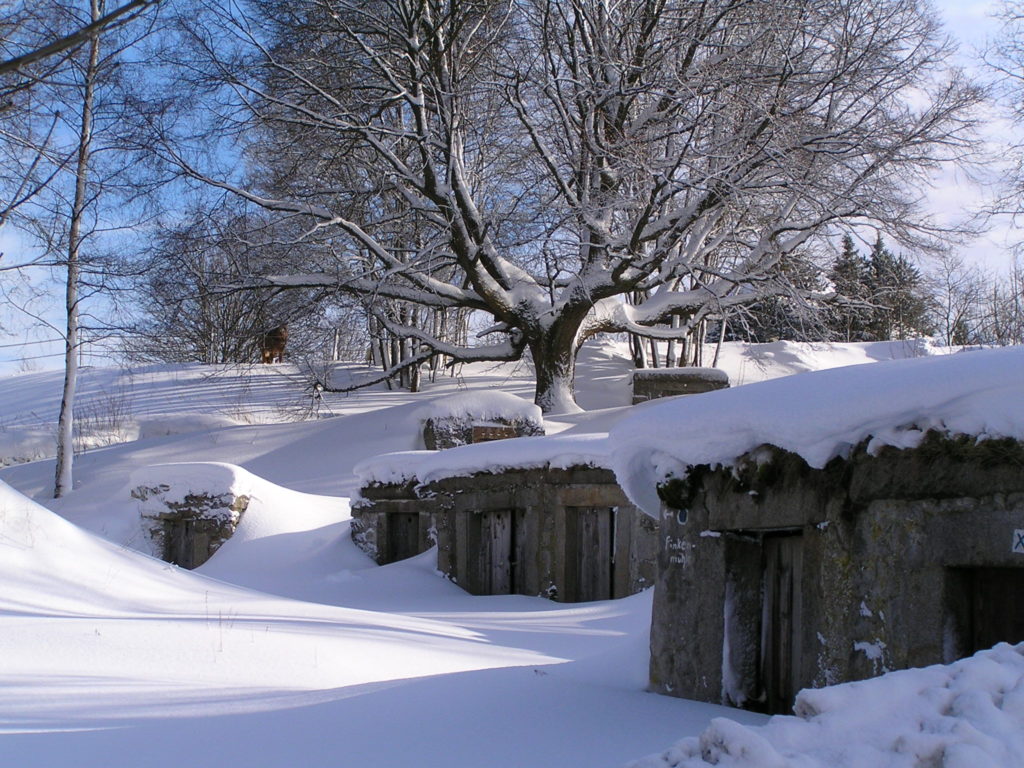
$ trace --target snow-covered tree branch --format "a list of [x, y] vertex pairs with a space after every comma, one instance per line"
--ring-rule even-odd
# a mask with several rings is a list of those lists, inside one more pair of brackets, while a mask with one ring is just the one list
[[[252, 0], [231, 9], [211, 4], [208, 22], [232, 33], [233, 46], [217, 47], [194, 31], [192, 69], [229, 124], [248, 135], [246, 174], [230, 180], [189, 162], [180, 164], [191, 176], [219, 185], [268, 210], [312, 222], [288, 269], [260, 279], [277, 286], [327, 284], [354, 294], [373, 294], [431, 307], [464, 307], [489, 313], [517, 349], [531, 354], [537, 374], [536, 401], [548, 412], [572, 410], [575, 354], [588, 334], [623, 330], [669, 339], [686, 333], [699, 321], [780, 290], [782, 257], [849, 224], [872, 223], [908, 243], [940, 234], [915, 207], [932, 168], [966, 149], [977, 90], [947, 69], [949, 50], [931, 13], [916, 0], [811, 0], [782, 4], [765, 0], [650, 0], [613, 4], [593, 0], [297, 0]], [[471, 346], [463, 348], [406, 327], [415, 344], [459, 359], [481, 355]], [[168, 131], [165, 147], [188, 146]], [[629, 307], [627, 296], [650, 297]]]

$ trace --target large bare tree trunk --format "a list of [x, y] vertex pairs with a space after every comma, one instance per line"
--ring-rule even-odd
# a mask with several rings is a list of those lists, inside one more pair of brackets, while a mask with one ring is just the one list
[[[85, 70], [80, 133], [76, 165], [76, 181], [68, 237], [66, 288], [65, 376], [58, 425], [54, 498], [61, 498], [73, 489], [74, 423], [74, 403], [78, 371], [77, 351], [80, 342], [79, 315], [79, 261], [82, 238], [82, 224], [87, 203], [89, 167], [94, 115], [95, 91], [100, 55], [100, 37], [97, 33], [90, 41], [88, 49], [88, 62]], [[91, 17], [95, 23], [102, 15], [102, 0], [91, 0]]]
[[579, 345], [578, 337], [585, 312], [577, 310], [575, 316], [569, 312], [546, 328], [538, 329], [527, 342], [533, 360], [536, 380], [535, 387], [535, 402], [545, 414], [577, 413], [580, 409], [576, 402], [574, 384], [576, 357]]
[[536, 378], [535, 401], [545, 414], [571, 413], [580, 410], [575, 401], [574, 379], [575, 355], [573, 351], [559, 350], [555, 351], [544, 345], [532, 346]]

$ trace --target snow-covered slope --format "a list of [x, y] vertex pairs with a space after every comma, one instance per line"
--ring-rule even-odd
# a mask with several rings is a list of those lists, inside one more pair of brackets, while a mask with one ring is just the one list
[[[172, 567], [91, 536], [0, 483], [0, 764], [15, 766], [181, 766], [310, 766], [366, 765], [535, 766], [618, 764], [679, 732], [693, 732], [724, 710], [643, 694], [648, 596], [585, 606], [562, 606], [532, 598], [472, 598], [436, 576], [423, 559], [378, 569], [340, 540], [333, 578], [322, 580], [319, 596], [373, 606], [373, 610], [295, 601], [254, 592]], [[241, 541], [230, 558], [232, 575], [246, 576], [290, 547], [278, 534]]]
[[[650, 594], [604, 603], [562, 605], [523, 596], [473, 598], [436, 574], [432, 553], [381, 568], [372, 564], [349, 540], [348, 499], [358, 484], [353, 467], [373, 455], [422, 448], [418, 419], [428, 398], [474, 389], [497, 389], [530, 399], [530, 380], [509, 367], [468, 367], [417, 395], [377, 389], [325, 398], [319, 413], [339, 418], [298, 421], [307, 405], [300, 381], [289, 379], [283, 366], [230, 372], [189, 366], [152, 368], [128, 374], [94, 369], [84, 379], [84, 402], [112, 393], [108, 410], [139, 431], [121, 436], [136, 441], [85, 452], [76, 460], [76, 490], [63, 500], [48, 499], [54, 462], [45, 460], [0, 469], [0, 479], [60, 514], [61, 518], [0, 482], [0, 759], [0, 765], [33, 766], [308, 766], [446, 766], [450, 768], [614, 766], [706, 729], [713, 718], [726, 714], [743, 725], [762, 723], [760, 716], [645, 693]], [[129, 493], [133, 483], [160, 477], [228, 484], [254, 498], [235, 536], [195, 573], [138, 555], [138, 508]], [[603, 436], [625, 417], [656, 406], [627, 407], [629, 366], [619, 347], [608, 344], [587, 348], [580, 365], [579, 400], [589, 411], [547, 422], [555, 459], [565, 460], [565, 445], [603, 460], [610, 448]], [[782, 342], [775, 345], [725, 345], [721, 364], [738, 384], [804, 369], [918, 354], [923, 350], [869, 345], [820, 347]], [[0, 378], [0, 443], [21, 447], [32, 429], [52, 433], [59, 379], [52, 373]], [[495, 444], [490, 453], [526, 450]]]
[[[307, 386], [309, 380], [296, 365], [214, 366], [189, 364], [141, 366], [133, 369], [86, 367], [80, 373], [77, 411], [83, 448], [163, 436], [206, 431], [234, 425], [280, 423], [371, 411], [405, 401], [404, 393], [388, 391], [384, 385], [345, 394], [325, 393], [315, 400]], [[849, 344], [814, 344], [785, 341], [756, 345], [729, 342], [722, 347], [718, 365], [736, 385], [813, 370], [945, 352], [920, 341]], [[60, 370], [0, 376], [0, 466], [51, 456], [63, 377]], [[628, 405], [631, 366], [626, 345], [612, 340], [587, 344], [580, 353], [576, 396], [582, 408], [591, 411]], [[532, 401], [532, 380], [527, 365], [472, 364], [460, 367], [454, 376], [442, 376], [435, 382], [426, 382], [419, 400], [473, 389], [506, 391]], [[340, 385], [367, 373], [363, 367], [341, 364], [334, 366], [334, 381]], [[709, 364], [715, 354], [711, 345], [704, 352]]]

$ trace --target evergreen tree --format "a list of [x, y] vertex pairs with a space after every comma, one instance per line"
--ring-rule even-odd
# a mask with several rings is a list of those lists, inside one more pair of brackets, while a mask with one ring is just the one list
[[872, 318], [872, 309], [870, 305], [869, 264], [858, 252], [851, 236], [846, 235], [843, 239], [841, 252], [828, 275], [834, 289], [836, 297], [832, 304], [830, 322], [832, 338], [847, 342], [868, 340], [870, 333], [869, 328]]
[[779, 340], [818, 341], [828, 337], [830, 324], [820, 302], [814, 295], [824, 291], [822, 268], [806, 253], [798, 251], [780, 258], [779, 269], [781, 278], [778, 285], [763, 299], [747, 307], [739, 308], [727, 322], [725, 339], [761, 343]]
[[869, 258], [867, 277], [870, 303], [873, 307], [867, 329], [870, 340], [904, 339], [931, 331], [927, 320], [928, 300], [919, 270], [903, 255], [896, 256], [887, 248], [879, 234]]

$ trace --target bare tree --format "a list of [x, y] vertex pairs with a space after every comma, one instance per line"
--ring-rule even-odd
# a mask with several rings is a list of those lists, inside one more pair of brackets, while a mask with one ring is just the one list
[[[93, 19], [88, 23], [73, 31], [38, 47], [0, 62], [0, 75], [24, 71], [33, 64], [50, 59], [58, 59], [49, 66], [59, 66], [62, 60], [87, 43], [98, 39], [105, 30], [110, 30], [129, 22], [139, 15], [148, 6], [155, 5], [160, 0], [131, 0], [120, 7]], [[28, 84], [39, 78], [35, 74], [28, 76]], [[21, 84], [7, 87], [8, 94], [12, 89], [20, 88]]]
[[[122, 33], [119, 22], [133, 15], [129, 12], [113, 18], [105, 14], [103, 0], [76, 1], [56, 0], [31, 6], [31, 11], [18, 18], [17, 47], [34, 51], [49, 51], [49, 42], [66, 39], [77, 30], [89, 29], [84, 47], [72, 46], [44, 57], [18, 56], [19, 72], [4, 79], [16, 85], [8, 91], [13, 109], [28, 119], [20, 131], [10, 130], [0, 143], [7, 155], [22, 161], [4, 195], [4, 220], [15, 223], [35, 246], [38, 255], [6, 267], [22, 271], [28, 266], [49, 268], [63, 282], [64, 328], [56, 330], [64, 340], [65, 376], [58, 426], [55, 496], [63, 496], [72, 489], [74, 402], [85, 312], [83, 302], [95, 294], [110, 290], [114, 276], [104, 238], [129, 229], [141, 221], [132, 215], [141, 209], [133, 202], [143, 194], [138, 177], [132, 177], [136, 159], [123, 149], [112, 135], [124, 118], [126, 64], [122, 53], [147, 31], [133, 28], [133, 38]], [[35, 308], [25, 308], [42, 322], [46, 321]], [[0, 122], [6, 124], [6, 114], [0, 113]], [[122, 249], [127, 242], [120, 236]]]
[[[1000, 32], [985, 51], [983, 59], [995, 81], [995, 92], [1000, 107], [1012, 123], [1018, 128], [1024, 123], [1024, 3], [1019, 0], [1002, 0], [997, 5], [997, 14], [1000, 21]], [[1015, 223], [1024, 211], [1024, 142], [1012, 136], [1007, 138], [1004, 146], [1000, 147], [1000, 163], [1003, 167], [1001, 189], [986, 213], [997, 216], [1009, 216]]]
[[455, 360], [516, 359], [529, 352], [536, 372], [536, 402], [547, 412], [572, 410], [575, 355], [588, 336], [626, 331], [647, 339], [698, 339], [706, 320], [760, 299], [779, 286], [780, 259], [841, 223], [878, 222], [906, 243], [933, 234], [915, 204], [934, 164], [963, 150], [977, 91], [947, 69], [949, 49], [932, 14], [916, 0], [741, 0], [605, 2], [598, 0], [296, 0], [252, 0], [245, 5], [209, 5], [205, 24], [190, 27], [193, 48], [206, 59], [200, 74], [223, 118], [218, 128], [249, 132], [249, 156], [265, 153], [296, 167], [291, 179], [215, 177], [188, 153], [186, 137], [165, 132], [161, 152], [185, 171], [268, 210], [305, 221], [306, 240], [319, 242], [329, 257], [258, 281], [265, 286], [322, 286], [438, 310], [478, 311], [494, 317], [483, 342], [453, 344], [397, 316], [380, 316], [380, 322], [406, 345], [411, 363], [442, 353]]
[[986, 292], [985, 277], [976, 266], [969, 265], [959, 256], [948, 253], [940, 255], [932, 271], [931, 288], [933, 303], [934, 325], [944, 344], [948, 346], [976, 343], [981, 340], [980, 315]]
[[989, 321], [987, 337], [994, 343], [1001, 345], [1017, 345], [1024, 344], [1024, 264], [1018, 256], [1014, 261], [1008, 273], [1003, 278], [995, 280], [988, 289], [986, 299]]
[[[100, 34], [95, 34], [89, 41], [81, 79], [82, 95], [76, 157], [73, 170], [75, 183], [68, 224], [66, 263], [66, 282], [65, 301], [66, 315], [64, 380], [58, 425], [55, 484], [54, 496], [58, 498], [70, 492], [73, 487], [73, 446], [74, 404], [78, 370], [79, 322], [80, 252], [84, 238], [83, 228], [89, 193], [97, 83], [100, 75]], [[103, 0], [90, 0], [90, 17], [93, 24], [103, 17]]]
[[[98, 39], [103, 32], [114, 30], [132, 21], [160, 0], [130, 0], [122, 5], [70, 31], [47, 34], [55, 5], [48, 3], [15, 4], [0, 13], [0, 154], [3, 158], [3, 172], [0, 176], [0, 228], [4, 225], [20, 206], [32, 199], [50, 184], [63, 169], [70, 165], [77, 152], [60, 154], [52, 139], [60, 118], [48, 111], [36, 109], [31, 97], [33, 90], [59, 76], [79, 48]], [[5, 264], [0, 270], [20, 269], [24, 264]]]
[[[139, 259], [133, 289], [136, 302], [127, 351], [133, 359], [216, 364], [247, 364], [259, 359], [259, 337], [277, 326], [289, 325], [289, 357], [297, 358], [313, 354], [322, 361], [351, 347], [351, 323], [343, 311], [324, 288], [297, 292], [270, 288], [257, 292], [230, 288], [242, 279], [272, 270], [283, 254], [259, 218], [245, 215], [235, 205], [203, 199], [186, 210], [174, 211], [175, 222], [163, 224]], [[329, 314], [339, 322], [333, 328], [324, 325]], [[365, 334], [359, 333], [359, 346], [366, 348]]]

